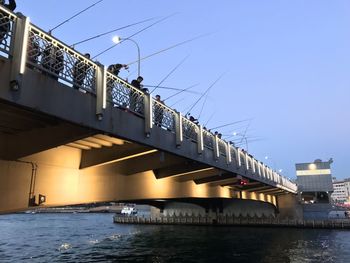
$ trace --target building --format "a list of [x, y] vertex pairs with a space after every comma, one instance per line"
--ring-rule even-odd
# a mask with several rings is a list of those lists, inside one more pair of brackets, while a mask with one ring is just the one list
[[309, 220], [325, 220], [329, 218], [330, 213], [332, 210], [331, 199], [331, 195], [333, 192], [333, 186], [330, 166], [333, 161], [331, 158], [329, 161], [323, 162], [322, 160], [318, 159], [311, 163], [302, 163], [296, 164], [296, 168], [298, 191], [299, 199], [302, 205], [303, 215], [304, 219]]
[[328, 161], [324, 162], [318, 159], [311, 163], [302, 163], [296, 164], [296, 169], [298, 190], [300, 197], [301, 202], [306, 204], [311, 203], [330, 203], [330, 197], [333, 191], [333, 187], [330, 164], [334, 161], [331, 159]]
[[333, 183], [334, 192], [332, 193], [331, 197], [333, 202], [336, 203], [341, 203], [341, 204], [349, 202], [350, 192], [350, 179], [344, 179], [346, 180], [338, 181], [334, 180]]

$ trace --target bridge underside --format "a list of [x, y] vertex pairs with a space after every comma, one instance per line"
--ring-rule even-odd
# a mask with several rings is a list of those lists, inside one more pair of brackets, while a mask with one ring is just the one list
[[35, 112], [19, 108], [1, 101], [0, 106], [0, 189], [2, 196], [0, 200], [0, 212], [8, 212], [22, 210], [40, 203], [39, 195], [45, 196], [43, 206], [52, 206], [87, 203], [111, 201], [151, 200], [187, 198], [231, 198], [259, 200], [277, 205], [276, 196], [283, 193], [280, 189], [250, 181], [245, 187], [237, 184], [242, 177], [232, 173], [227, 173], [206, 165], [135, 143], [101, 133], [95, 130], [73, 124]]
[[[111, 128], [104, 122], [104, 128], [98, 126], [92, 117], [94, 104], [89, 96], [82, 96], [78, 92], [63, 88], [49, 80], [46, 86], [32, 85], [38, 95], [31, 97], [31, 93], [23, 87], [23, 91], [8, 93], [4, 79], [0, 79], [4, 99], [0, 99], [0, 213], [19, 211], [35, 206], [57, 206], [111, 201], [150, 202], [157, 200], [176, 200], [180, 198], [208, 200], [208, 204], [214, 202], [209, 200], [221, 199], [254, 200], [272, 204], [280, 209], [286, 202], [281, 200], [290, 194], [279, 188], [250, 179], [244, 186], [238, 182], [245, 177], [216, 168], [197, 159], [214, 159], [204, 153], [200, 158], [193, 154], [197, 146], [190, 143], [179, 149], [173, 150], [174, 135], [155, 126], [147, 147], [142, 131], [143, 119], [113, 108], [109, 111], [118, 117], [111, 118]], [[35, 76], [27, 82], [41, 82], [42, 76]], [[156, 145], [157, 149], [148, 145], [157, 143], [163, 140], [164, 144]], [[103, 132], [107, 127], [114, 133], [110, 134]], [[35, 106], [38, 102], [41, 106], [38, 110]], [[224, 167], [225, 163], [220, 160], [219, 164]], [[62, 114], [63, 118], [53, 117]], [[27, 108], [22, 105], [33, 105]]]

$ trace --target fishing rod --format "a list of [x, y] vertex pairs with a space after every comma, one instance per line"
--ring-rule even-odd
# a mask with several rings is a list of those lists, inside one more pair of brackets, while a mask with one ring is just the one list
[[199, 120], [201, 116], [205, 105], [208, 98], [209, 92], [205, 97], [205, 99], [202, 105], [201, 110], [197, 119]]
[[190, 112], [199, 102], [210, 90], [225, 74], [222, 74], [221, 76], [214, 81], [202, 95], [191, 107], [187, 112], [186, 114], [187, 116]]
[[210, 117], [204, 125], [205, 128], [207, 125], [214, 116], [216, 112], [214, 111]]
[[249, 120], [249, 122], [242, 136], [241, 143], [246, 136], [246, 134], [251, 124], [251, 120]]
[[[158, 87], [160, 89], [172, 90], [179, 91], [179, 93], [181, 92], [185, 92], [183, 91], [185, 90], [171, 87], [160, 86], [156, 85], [158, 86], [152, 85], [143, 85], [143, 87], [151, 87], [153, 88]], [[201, 95], [202, 93], [194, 91], [186, 91], [189, 93], [195, 94], [199, 94]], [[163, 101], [165, 101], [164, 99]]]
[[60, 27], [71, 20], [83, 13], [100, 3], [104, 1], [105, 0], [100, 0], [98, 1], [84, 9], [80, 11], [64, 21], [59, 24], [50, 30], [49, 31], [50, 36], [52, 32], [56, 29]]
[[150, 93], [152, 94], [158, 87], [159, 86], [170, 76], [186, 61], [189, 56], [188, 54], [183, 60], [182, 58], [182, 61], [173, 68], [161, 81]]
[[185, 99], [186, 98], [181, 98], [181, 99], [177, 101], [171, 105], [170, 104], [170, 108], [172, 108], [177, 104]]
[[93, 40], [117, 31], [124, 29], [140, 24], [156, 19], [154, 17], [152, 18], [147, 19], [137, 22], [121, 27], [105, 32], [88, 38], [75, 43], [72, 46], [74, 47], [80, 44]]
[[[206, 33], [208, 34], [203, 34], [198, 36], [173, 45], [169, 47], [163, 49], [151, 54], [144, 57], [139, 60], [142, 61], [149, 58], [164, 52], [177, 47], [188, 43], [204, 37], [213, 34], [211, 33]], [[138, 63], [138, 60], [134, 61], [133, 61], [127, 64], [129, 66], [133, 64]]]
[[[192, 85], [185, 89], [183, 89], [176, 93], [170, 96], [163, 100], [164, 102], [182, 93], [183, 92], [189, 92], [190, 89], [199, 85], [199, 83]], [[200, 94], [202, 93], [195, 92], [191, 92], [189, 93], [195, 93]]]
[[212, 128], [210, 129], [217, 129], [229, 126], [236, 125], [234, 124], [245, 122], [251, 120], [252, 118], [248, 119], [246, 119], [238, 121], [233, 122], [228, 124], [226, 124]]
[[[140, 30], [126, 38], [121, 39], [121, 41], [102, 51], [92, 58], [92, 59], [96, 58], [101, 55], [107, 52], [112, 49], [116, 46], [120, 44], [129, 39], [130, 39], [136, 35], [148, 29], [153, 26], [162, 22], [167, 19], [168, 19], [173, 16], [177, 14], [177, 12], [166, 17], [159, 20], [158, 20], [150, 25]], [[138, 59], [137, 62], [139, 61]], [[127, 65], [129, 66], [128, 63]]]

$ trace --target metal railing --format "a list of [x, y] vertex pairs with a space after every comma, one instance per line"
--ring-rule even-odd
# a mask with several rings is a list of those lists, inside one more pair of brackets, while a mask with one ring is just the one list
[[[27, 66], [30, 68], [73, 88], [83, 90], [96, 95], [97, 81], [97, 76], [103, 66], [94, 62], [44, 31], [30, 23], [28, 34], [27, 57]], [[141, 116], [145, 116], [145, 93], [109, 72], [104, 72], [106, 78], [102, 88], [106, 90], [106, 98], [109, 103], [116, 107], [124, 108]], [[19, 20], [16, 15], [1, 7], [0, 8], [0, 54], [4, 54], [6, 58], [11, 58], [14, 44], [15, 25]], [[177, 112], [163, 104], [153, 99], [152, 108], [153, 124], [171, 132], [176, 132], [176, 126]], [[284, 177], [278, 174], [271, 174], [272, 169], [261, 167], [261, 177], [273, 182], [286, 189], [296, 192], [296, 185]], [[198, 125], [183, 117], [181, 119], [183, 136], [197, 143], [200, 130]], [[214, 134], [206, 130], [203, 130], [203, 139], [204, 147], [213, 151], [215, 147]], [[241, 165], [247, 170], [252, 170], [252, 164], [248, 160], [248, 167], [245, 153], [241, 152], [239, 156]], [[220, 155], [226, 156], [226, 141], [218, 139], [218, 147]], [[230, 148], [232, 162], [237, 163], [236, 148], [231, 145]]]
[[2, 55], [7, 58], [11, 56], [11, 52], [12, 42], [14, 38], [14, 31], [16, 20], [16, 16], [11, 12], [4, 8], [0, 6], [0, 55]]
[[96, 81], [96, 72], [98, 65], [58, 40], [48, 34], [34, 25], [30, 25], [29, 30], [29, 34], [27, 54], [27, 63], [31, 69], [35, 69], [54, 79], [62, 81], [74, 88], [84, 90], [91, 93], [96, 93], [95, 85]]
[[203, 130], [203, 139], [204, 147], [209, 149], [212, 150], [214, 149], [213, 145], [214, 139], [214, 135], [208, 131], [207, 130]]
[[172, 109], [168, 107], [162, 103], [156, 100], [153, 100], [153, 106], [152, 104], [153, 112], [153, 124], [157, 126], [172, 132], [175, 132], [176, 128], [175, 124], [176, 116], [177, 113]]
[[182, 117], [183, 137], [190, 139], [195, 142], [197, 142], [197, 137], [199, 130], [199, 126], [194, 123], [186, 118]]
[[224, 140], [220, 139], [218, 139], [219, 149], [219, 151], [220, 155], [225, 156], [226, 156], [226, 144]]
[[113, 74], [109, 72], [106, 73], [107, 85], [107, 101], [113, 105], [114, 107], [118, 107], [122, 108], [127, 109], [144, 117], [144, 92], [134, 87], [127, 82], [119, 78]]

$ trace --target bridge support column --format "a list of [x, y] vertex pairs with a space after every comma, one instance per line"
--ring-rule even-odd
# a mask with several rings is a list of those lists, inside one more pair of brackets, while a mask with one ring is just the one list
[[179, 112], [176, 116], [175, 122], [176, 124], [176, 146], [180, 146], [182, 144], [183, 140], [183, 136], [182, 119], [182, 114]]
[[10, 85], [13, 90], [19, 90], [21, 83], [21, 78], [25, 71], [26, 66], [27, 52], [29, 33], [29, 25], [30, 21], [28, 17], [22, 17], [16, 19], [15, 33], [14, 33], [16, 41], [13, 41], [12, 52], [12, 61], [11, 74], [10, 78], [11, 82]]

